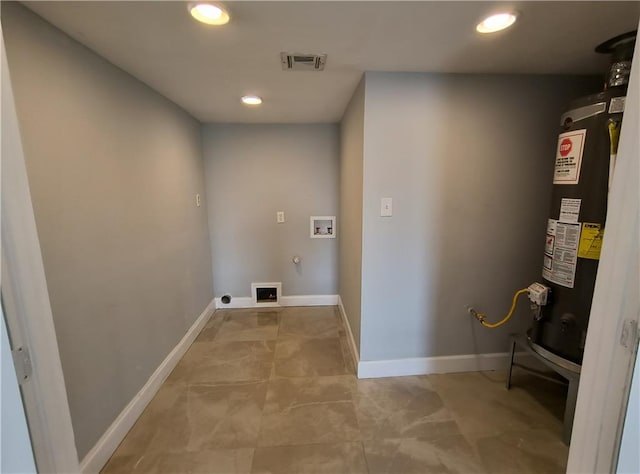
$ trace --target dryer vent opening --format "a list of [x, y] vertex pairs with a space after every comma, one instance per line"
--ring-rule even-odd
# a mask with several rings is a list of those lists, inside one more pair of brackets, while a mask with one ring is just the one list
[[278, 301], [277, 292], [277, 288], [273, 287], [268, 287], [264, 288], [256, 288], [256, 299], [257, 303], [275, 303]]
[[279, 305], [281, 292], [281, 283], [252, 283], [252, 297], [254, 305]]

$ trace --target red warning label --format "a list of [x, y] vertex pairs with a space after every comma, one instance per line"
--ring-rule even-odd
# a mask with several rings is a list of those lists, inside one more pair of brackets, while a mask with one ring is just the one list
[[550, 256], [553, 256], [554, 251], [555, 237], [556, 236], [547, 234], [546, 238], [545, 249], [545, 253]]
[[572, 149], [572, 142], [570, 138], [565, 138], [561, 141], [560, 145], [559, 150], [561, 156], [565, 157], [569, 154]]
[[579, 181], [580, 171], [586, 133], [586, 129], [582, 129], [564, 133], [559, 136], [553, 184], [577, 184]]

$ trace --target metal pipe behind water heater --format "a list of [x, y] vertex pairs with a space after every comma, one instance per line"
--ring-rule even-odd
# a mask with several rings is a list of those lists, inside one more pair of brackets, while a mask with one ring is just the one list
[[616, 157], [618, 136], [623, 115], [626, 91], [636, 35], [635, 31], [614, 38], [597, 47], [595, 51], [613, 54], [613, 61], [606, 82], [605, 91], [573, 101], [569, 111], [562, 116], [554, 171], [552, 199], [545, 244], [542, 276], [551, 289], [551, 300], [534, 320], [529, 336], [534, 346], [540, 346], [563, 358], [581, 364], [601, 248], [605, 230], [608, 193]]

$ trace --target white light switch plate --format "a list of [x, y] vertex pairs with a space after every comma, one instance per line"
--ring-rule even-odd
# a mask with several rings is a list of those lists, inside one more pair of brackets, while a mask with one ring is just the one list
[[392, 216], [392, 198], [388, 197], [386, 198], [381, 198], [381, 205], [380, 216], [384, 217], [388, 217]]
[[285, 221], [285, 216], [284, 211], [277, 211], [277, 223], [284, 223]]

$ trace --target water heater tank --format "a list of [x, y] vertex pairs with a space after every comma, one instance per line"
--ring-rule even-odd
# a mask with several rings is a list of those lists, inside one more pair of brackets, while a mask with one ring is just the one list
[[530, 334], [532, 342], [567, 360], [580, 364], [582, 360], [590, 310], [606, 222], [608, 191], [617, 151], [617, 141], [623, 114], [627, 84], [636, 32], [630, 32], [603, 43], [595, 51], [613, 53], [613, 60], [603, 92], [579, 99], [570, 104], [569, 111], [562, 115], [555, 164], [551, 207], [547, 226], [542, 275], [551, 290], [552, 300], [534, 321]]

